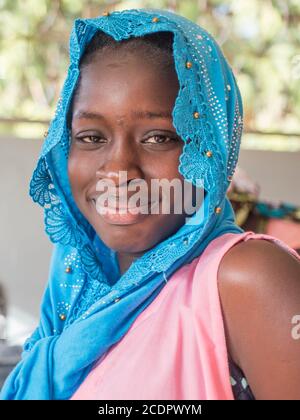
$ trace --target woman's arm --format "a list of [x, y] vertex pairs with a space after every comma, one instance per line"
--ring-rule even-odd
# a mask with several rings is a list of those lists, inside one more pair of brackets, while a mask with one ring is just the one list
[[242, 369], [256, 399], [300, 399], [300, 330], [295, 323], [300, 315], [300, 260], [272, 242], [265, 240], [252, 239], [246, 242], [241, 242], [229, 250], [222, 259], [219, 269], [218, 277], [221, 303], [223, 311], [228, 350], [235, 363]]

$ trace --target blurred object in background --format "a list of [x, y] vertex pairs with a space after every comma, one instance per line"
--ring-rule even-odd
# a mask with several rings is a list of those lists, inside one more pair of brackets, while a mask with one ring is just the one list
[[21, 355], [22, 347], [17, 345], [9, 345], [4, 342], [0, 342], [0, 390], [5, 380], [8, 375], [19, 361], [21, 357]]
[[4, 291], [4, 287], [3, 287], [0, 282], [0, 342], [4, 341], [6, 338], [6, 324], [7, 308], [7, 304], [5, 295]]
[[248, 175], [245, 170], [244, 170], [238, 165], [237, 165], [232, 181], [228, 189], [228, 193], [232, 192], [246, 193], [252, 196], [254, 198], [252, 199], [257, 199], [259, 195], [260, 191], [260, 187], [259, 187], [258, 183], [254, 182]]
[[260, 186], [252, 181], [243, 169], [238, 166], [228, 189], [227, 194], [235, 211], [236, 223], [245, 230], [250, 230], [259, 233], [264, 233], [278, 238], [286, 243], [300, 254], [300, 207], [279, 201], [275, 202], [259, 201]]
[[10, 372], [18, 362], [20, 360], [22, 348], [18, 345], [11, 345], [6, 341], [7, 335], [7, 304], [3, 286], [0, 283], [0, 389], [3, 384], [5, 379]]

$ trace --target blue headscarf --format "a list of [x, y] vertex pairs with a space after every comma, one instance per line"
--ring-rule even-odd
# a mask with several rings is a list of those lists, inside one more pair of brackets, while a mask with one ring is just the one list
[[[125, 335], [135, 319], [155, 298], [175, 271], [201, 254], [208, 244], [215, 238], [228, 232], [237, 233], [244, 231], [235, 224], [233, 210], [227, 197], [226, 192], [237, 163], [242, 129], [242, 105], [240, 95], [234, 76], [221, 51], [211, 36], [196, 24], [172, 12], [153, 9], [139, 9], [114, 12], [97, 18], [76, 20], [70, 39], [70, 66], [58, 105], [31, 181], [30, 194], [35, 202], [44, 207], [46, 231], [54, 245], [48, 281], [41, 307], [41, 314], [39, 326], [25, 343], [22, 359], [7, 379], [1, 394], [1, 399], [69, 399], [85, 378], [96, 361]], [[173, 125], [185, 144], [180, 158], [179, 171], [187, 181], [199, 186], [197, 179], [203, 180], [205, 195], [201, 208], [176, 233], [159, 243], [134, 262], [124, 274], [120, 275], [115, 251], [110, 249], [104, 244], [78, 209], [72, 195], [67, 172], [67, 167], [70, 136], [67, 119], [73, 93], [80, 73], [79, 61], [88, 43], [99, 29], [118, 41], [160, 31], [169, 31], [173, 33], [173, 54], [180, 87], [173, 111]], [[193, 223], [200, 213], [204, 216]]]

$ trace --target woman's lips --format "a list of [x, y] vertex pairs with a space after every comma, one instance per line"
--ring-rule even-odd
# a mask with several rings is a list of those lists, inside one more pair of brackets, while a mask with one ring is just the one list
[[150, 214], [154, 207], [159, 202], [150, 202], [143, 206], [121, 206], [117, 202], [115, 207], [110, 207], [107, 205], [101, 205], [97, 203], [96, 199], [92, 199], [93, 204], [95, 207], [98, 214], [102, 217], [108, 222], [112, 224], [131, 224], [135, 223], [146, 216]]

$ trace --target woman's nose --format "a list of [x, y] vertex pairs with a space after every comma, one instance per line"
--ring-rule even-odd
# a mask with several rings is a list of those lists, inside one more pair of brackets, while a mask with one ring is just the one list
[[96, 173], [97, 177], [101, 178], [105, 178], [110, 180], [114, 182], [117, 186], [121, 186], [126, 176], [127, 182], [135, 179], [139, 179], [143, 178], [143, 172], [141, 167], [139, 158], [138, 153], [135, 148], [134, 141], [133, 139], [121, 139], [121, 141], [113, 147], [111, 148], [110, 152], [105, 160], [99, 167]]

